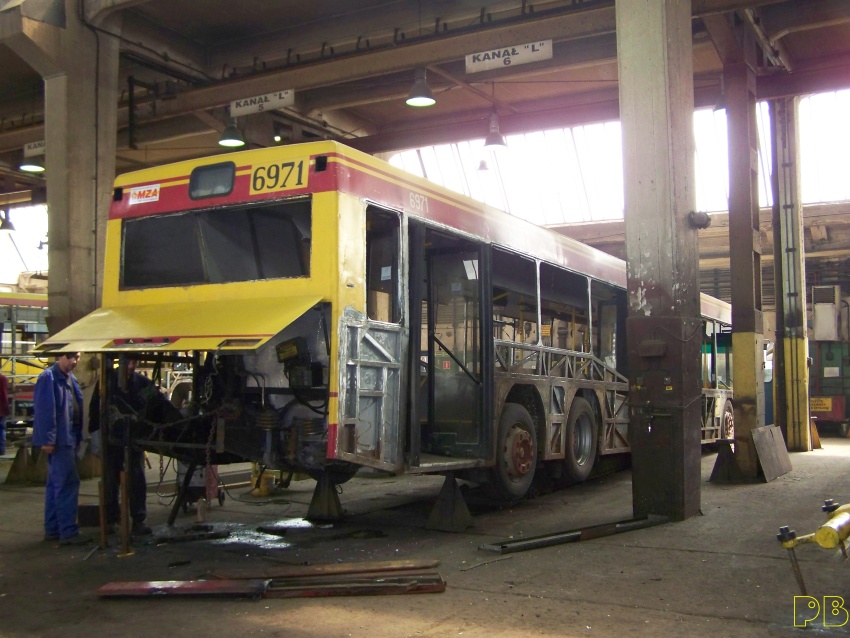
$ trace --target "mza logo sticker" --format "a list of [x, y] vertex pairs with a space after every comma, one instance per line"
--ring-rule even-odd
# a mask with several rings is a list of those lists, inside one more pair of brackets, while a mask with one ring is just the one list
[[129, 192], [129, 205], [139, 204], [149, 202], [158, 201], [160, 197], [160, 183], [146, 186], [131, 188]]

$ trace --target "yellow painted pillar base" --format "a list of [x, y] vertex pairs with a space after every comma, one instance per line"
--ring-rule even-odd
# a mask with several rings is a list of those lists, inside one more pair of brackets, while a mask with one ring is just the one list
[[786, 406], [777, 406], [778, 410], [785, 408], [787, 429], [787, 446], [790, 451], [812, 451], [812, 445], [809, 407], [808, 340], [799, 338], [785, 338], [784, 343], [784, 353], [786, 380]]
[[734, 356], [733, 367], [735, 442], [735, 459], [740, 470], [745, 478], [755, 478], [758, 473], [758, 460], [752, 436], [752, 430], [765, 425], [764, 410], [765, 399], [764, 384], [764, 340], [762, 334], [751, 332], [735, 332], [733, 327], [732, 346]]

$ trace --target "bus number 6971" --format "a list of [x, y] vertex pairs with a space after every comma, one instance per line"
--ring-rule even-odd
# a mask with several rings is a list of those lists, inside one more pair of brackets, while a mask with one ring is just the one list
[[428, 198], [425, 196], [417, 193], [411, 192], [409, 195], [409, 201], [411, 210], [415, 211], [424, 212], [428, 213]]
[[251, 192], [259, 192], [290, 189], [304, 186], [303, 178], [304, 160], [296, 162], [286, 162], [256, 167], [252, 173], [251, 186]]

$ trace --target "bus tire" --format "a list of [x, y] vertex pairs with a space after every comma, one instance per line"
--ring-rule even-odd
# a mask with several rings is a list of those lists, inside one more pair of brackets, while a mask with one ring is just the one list
[[732, 401], [727, 399], [724, 405], [721, 428], [720, 438], [734, 440], [735, 435], [734, 420], [734, 410]]
[[536, 430], [531, 416], [523, 406], [513, 403], [506, 403], [503, 408], [499, 423], [496, 456], [496, 465], [492, 468], [489, 482], [486, 486], [488, 495], [497, 500], [510, 502], [518, 500], [524, 497], [533, 483], [538, 451]]
[[598, 436], [598, 427], [594, 413], [588, 401], [580, 397], [576, 397], [573, 401], [569, 414], [566, 431], [566, 446], [564, 464], [564, 476], [568, 483], [572, 484], [582, 482], [587, 479], [594, 465], [596, 459]]

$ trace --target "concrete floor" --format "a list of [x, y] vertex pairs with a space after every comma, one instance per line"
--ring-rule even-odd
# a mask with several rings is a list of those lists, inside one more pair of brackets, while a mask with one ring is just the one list
[[[774, 538], [780, 526], [789, 525], [800, 534], [814, 531], [824, 518], [820, 508], [825, 498], [850, 501], [850, 439], [823, 438], [823, 450], [792, 455], [793, 471], [769, 483], [732, 486], [702, 483], [702, 515], [683, 521], [584, 542], [503, 555], [481, 551], [481, 544], [572, 529], [631, 517], [631, 474], [627, 470], [499, 510], [470, 501], [477, 526], [464, 533], [444, 533], [423, 529], [441, 482], [438, 477], [359, 476], [343, 486], [342, 502], [348, 513], [346, 522], [328, 527], [297, 527], [309, 503], [314, 482], [300, 481], [268, 498], [250, 498], [245, 487], [230, 489], [223, 506], [214, 503], [205, 520], [216, 529], [233, 531], [228, 540], [161, 544], [139, 543], [132, 556], [121, 557], [116, 546], [89, 554], [90, 548], [62, 547], [42, 541], [43, 487], [2, 485], [0, 489], [0, 637], [119, 635], [123, 636], [256, 635], [294, 638], [427, 636], [431, 637], [614, 636], [795, 636], [803, 630], [793, 628], [794, 596], [800, 593], [786, 552]], [[263, 569], [272, 565], [404, 559], [438, 559], [447, 590], [439, 594], [281, 599], [97, 599], [96, 590], [107, 582], [200, 579], [217, 569]], [[850, 607], [850, 567], [834, 552], [810, 544], [796, 550], [810, 596], [843, 596]], [[169, 496], [157, 497], [157, 468], [150, 473], [149, 519], [158, 536], [179, 533], [195, 523], [194, 511], [178, 516], [174, 529], [166, 528]], [[260, 525], [292, 525], [284, 537], [271, 537], [255, 532]], [[96, 504], [97, 481], [83, 481], [81, 504]], [[849, 635], [850, 626], [828, 629], [817, 623], [817, 636]], [[702, 458], [703, 478], [709, 478], [716, 455], [707, 451]], [[159, 492], [173, 492], [174, 474], [170, 469]], [[11, 462], [0, 461], [0, 472]]]

